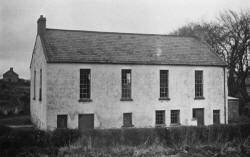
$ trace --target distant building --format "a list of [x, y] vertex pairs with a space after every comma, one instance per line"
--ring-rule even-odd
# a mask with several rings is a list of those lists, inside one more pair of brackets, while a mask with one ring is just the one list
[[19, 78], [18, 74], [13, 71], [13, 67], [12, 67], [8, 70], [10, 71], [5, 72], [3, 75], [3, 79], [4, 81], [13, 82], [18, 82]]

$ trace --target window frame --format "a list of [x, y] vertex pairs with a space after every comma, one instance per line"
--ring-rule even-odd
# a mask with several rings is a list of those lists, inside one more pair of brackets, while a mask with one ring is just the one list
[[204, 83], [203, 70], [195, 70], [195, 99], [204, 99]]
[[80, 69], [79, 87], [79, 102], [87, 102], [92, 101], [91, 98], [91, 69]]
[[[170, 113], [170, 124], [180, 124], [180, 110], [171, 110]], [[174, 117], [175, 116], [177, 117]]]
[[[126, 112], [128, 113], [123, 113], [123, 126], [121, 127], [133, 127], [134, 125], [133, 126], [133, 122], [132, 118], [133, 120], [132, 112]], [[127, 124], [127, 119], [129, 121]]]
[[[121, 99], [119, 100], [124, 101], [130, 101], [134, 100], [132, 98], [132, 70], [130, 69], [121, 69]], [[127, 78], [128, 75], [126, 74], [130, 74], [130, 79]]]
[[[159, 100], [170, 100], [169, 97], [169, 70], [160, 70], [160, 76], [159, 81], [160, 79], [159, 83], [160, 81], [159, 87], [160, 85], [159, 92]], [[164, 76], [165, 74], [165, 78]]]
[[[166, 115], [165, 117], [166, 113], [165, 115], [165, 110], [156, 110], [155, 113], [155, 125], [158, 126], [165, 126], [166, 124], [166, 119], [165, 121], [166, 117], [165, 119]], [[161, 120], [157, 119], [160, 117], [159, 116], [163, 116], [159, 119]], [[162, 123], [159, 123], [159, 121], [162, 121]], [[158, 115], [161, 114], [163, 115]]]

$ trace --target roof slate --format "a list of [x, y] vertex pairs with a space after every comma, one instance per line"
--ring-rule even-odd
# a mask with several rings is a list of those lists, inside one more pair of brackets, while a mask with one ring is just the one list
[[102, 63], [125, 64], [140, 64], [173, 65], [194, 65], [217, 66], [225, 66], [226, 64], [204, 44], [196, 39], [191, 37], [182, 37], [165, 35], [143, 34], [122, 33], [104, 32], [82, 31], [50, 29], [46, 29], [46, 32], [43, 38], [46, 51], [45, 54], [48, 62], [53, 63]]

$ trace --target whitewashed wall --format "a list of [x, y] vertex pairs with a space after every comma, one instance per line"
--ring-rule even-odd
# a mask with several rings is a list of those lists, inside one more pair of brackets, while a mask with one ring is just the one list
[[[123, 124], [123, 112], [132, 112], [134, 127], [155, 127], [155, 110], [166, 110], [166, 126], [170, 125], [170, 110], [175, 109], [180, 109], [180, 121], [182, 125], [192, 125], [192, 108], [204, 108], [205, 121], [205, 125], [213, 124], [213, 109], [220, 109], [221, 118], [221, 123], [224, 123], [224, 75], [222, 67], [207, 67], [185, 66], [168, 66], [146, 65], [133, 65], [101, 64], [47, 64], [47, 126], [48, 129], [54, 129], [57, 124], [57, 114], [68, 114], [68, 128], [78, 128], [78, 114], [87, 113], [94, 113], [95, 117], [94, 124], [96, 128], [120, 128]], [[91, 68], [91, 96], [92, 102], [79, 102], [79, 75], [80, 69]], [[132, 97], [133, 101], [120, 101], [121, 95], [121, 69], [132, 69]], [[162, 70], [169, 70], [169, 100], [159, 101], [159, 71]], [[194, 100], [194, 84], [195, 80], [194, 73], [195, 70], [203, 70], [204, 84], [204, 100]], [[44, 118], [45, 112], [42, 115], [38, 114], [42, 119], [41, 121], [45, 123]], [[33, 101], [31, 105], [43, 105]], [[44, 112], [44, 108], [40, 111]], [[227, 89], [225, 94], [227, 95]]]
[[[46, 80], [46, 68], [47, 66], [41, 43], [40, 37], [38, 36], [37, 36], [32, 59], [31, 64], [30, 70], [31, 74], [31, 79], [30, 98], [30, 103], [31, 119], [34, 125], [35, 124], [38, 128], [46, 130], [47, 128], [47, 124], [46, 105]], [[39, 101], [39, 96], [40, 78], [40, 69], [42, 69], [42, 99], [43, 100]], [[34, 70], [36, 70], [36, 93], [35, 100], [33, 99], [34, 97]]]

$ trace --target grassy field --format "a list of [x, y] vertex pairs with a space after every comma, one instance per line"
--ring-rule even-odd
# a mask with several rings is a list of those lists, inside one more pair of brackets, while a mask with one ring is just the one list
[[148, 128], [120, 129], [96, 130], [81, 132], [79, 130], [59, 129], [52, 132], [46, 132], [33, 129], [25, 130], [13, 129], [2, 126], [0, 128], [0, 156], [43, 156], [62, 157], [67, 156], [108, 157], [115, 157], [119, 156], [126, 157], [156, 157], [161, 156], [184, 157], [188, 156], [195, 157], [208, 157], [212, 156], [231, 157], [246, 157], [250, 156], [250, 124], [241, 124], [237, 125], [225, 125], [196, 127], [189, 127], [185, 126], [172, 128]]

